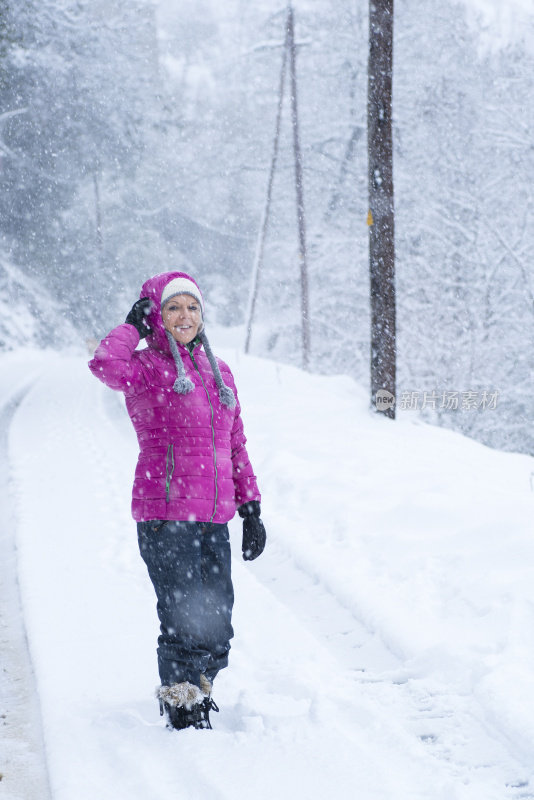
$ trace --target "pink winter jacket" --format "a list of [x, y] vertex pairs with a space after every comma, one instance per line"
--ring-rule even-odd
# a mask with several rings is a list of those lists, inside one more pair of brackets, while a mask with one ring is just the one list
[[[166, 273], [146, 281], [139, 296], [152, 298], [153, 305], [147, 320], [152, 330], [145, 349], [136, 350], [140, 338], [136, 328], [128, 324], [119, 325], [102, 340], [89, 364], [90, 371], [112, 389], [124, 392], [127, 409], [137, 434], [140, 449], [133, 488], [132, 515], [137, 522], [154, 519], [226, 523], [233, 517], [238, 506], [250, 500], [261, 500], [256, 481], [247, 453], [239, 402], [232, 410], [221, 403], [212, 371], [201, 344], [191, 354], [186, 346], [178, 345], [187, 376], [194, 382], [194, 391], [181, 396], [172, 389], [177, 373], [165, 333], [160, 310], [161, 291], [175, 273]], [[224, 382], [237, 394], [232, 373], [225, 363], [217, 359]]]

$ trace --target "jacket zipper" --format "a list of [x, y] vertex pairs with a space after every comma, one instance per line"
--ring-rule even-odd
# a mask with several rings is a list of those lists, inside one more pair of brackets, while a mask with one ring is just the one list
[[[170, 485], [174, 471], [175, 464], [174, 459], [174, 454], [173, 445], [174, 444], [170, 443], [167, 448], [166, 461], [166, 502], [169, 503], [170, 497]], [[169, 462], [170, 461], [171, 468], [169, 471]]]
[[189, 351], [192, 362], [197, 372], [198, 373], [206, 394], [210, 408], [211, 418], [210, 427], [211, 427], [213, 451], [213, 457], [215, 481], [215, 487], [214, 506], [213, 513], [210, 520], [210, 524], [213, 520], [217, 509], [218, 491], [218, 476], [217, 459], [215, 441], [214, 418], [214, 410], [208, 390], [194, 357], [193, 352]]

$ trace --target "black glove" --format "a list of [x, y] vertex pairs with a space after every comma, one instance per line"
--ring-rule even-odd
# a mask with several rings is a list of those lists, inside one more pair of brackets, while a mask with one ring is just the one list
[[243, 518], [243, 533], [242, 544], [243, 560], [255, 560], [263, 551], [266, 543], [266, 530], [260, 517], [261, 509], [259, 501], [251, 501], [242, 505], [237, 509], [239, 516]]
[[145, 338], [148, 334], [152, 332], [146, 321], [146, 317], [151, 309], [152, 302], [147, 296], [135, 302], [127, 316], [125, 322], [134, 326], [137, 330], [141, 339]]

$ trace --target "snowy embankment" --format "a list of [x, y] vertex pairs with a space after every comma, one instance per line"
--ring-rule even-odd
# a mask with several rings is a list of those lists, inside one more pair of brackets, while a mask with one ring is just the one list
[[[366, 394], [348, 378], [318, 377], [240, 353], [212, 342], [236, 373], [251, 456], [261, 484], [269, 547], [258, 561], [246, 565], [241, 559], [239, 521], [231, 522], [236, 597], [234, 638], [230, 667], [217, 678], [214, 696], [222, 711], [214, 717], [214, 731], [167, 732], [151, 692], [157, 683], [155, 597], [137, 550], [135, 527], [129, 515], [129, 497], [137, 447], [122, 400], [91, 377], [84, 356], [43, 353], [37, 376], [13, 413], [9, 430], [9, 461], [23, 609], [39, 693], [52, 800], [130, 800], [324, 798], [336, 792], [368, 800], [499, 800], [534, 797], [534, 580], [534, 496], [531, 487], [534, 459], [499, 453], [453, 433], [405, 419], [393, 423], [368, 412]], [[29, 355], [0, 359], [2, 386]]]

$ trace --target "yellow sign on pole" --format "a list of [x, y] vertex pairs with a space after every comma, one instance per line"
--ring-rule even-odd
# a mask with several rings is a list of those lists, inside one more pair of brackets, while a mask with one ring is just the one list
[[373, 214], [372, 216], [372, 211], [369, 209], [367, 216], [367, 226], [372, 226], [374, 223]]

